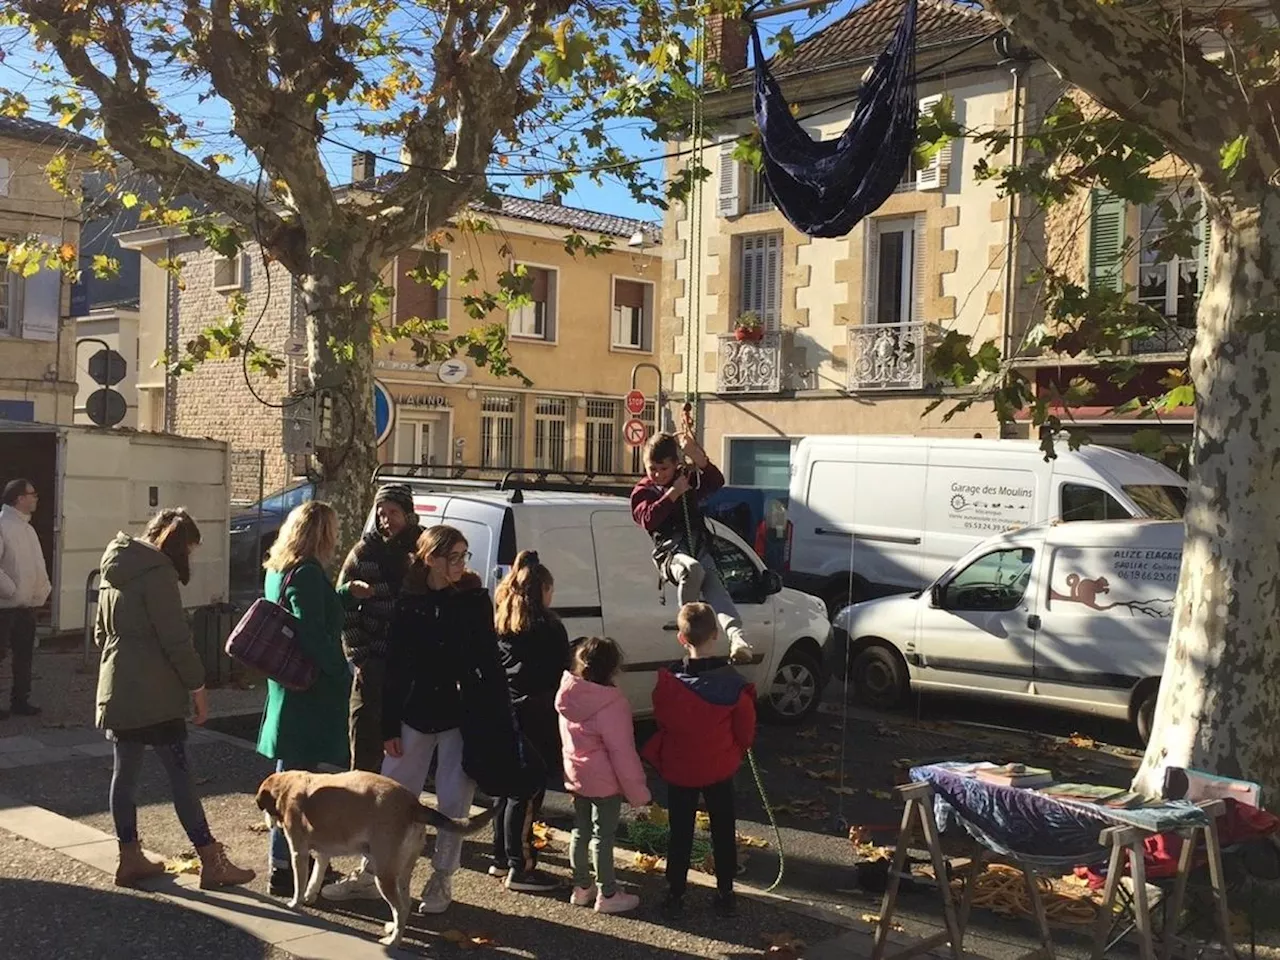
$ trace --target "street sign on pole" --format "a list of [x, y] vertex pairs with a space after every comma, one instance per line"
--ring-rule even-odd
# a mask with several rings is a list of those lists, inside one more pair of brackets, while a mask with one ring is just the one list
[[640, 447], [645, 443], [648, 437], [648, 426], [643, 421], [633, 418], [628, 420], [624, 426], [624, 440], [631, 447]]
[[627, 412], [634, 417], [638, 417], [643, 414], [646, 402], [643, 392], [637, 389], [632, 389], [626, 395], [624, 404]]
[[90, 356], [88, 363], [88, 371], [94, 382], [104, 386], [111, 387], [119, 383], [125, 378], [127, 371], [127, 363], [124, 357], [114, 349], [104, 348]]
[[110, 427], [117, 425], [124, 419], [127, 413], [126, 402], [121, 394], [109, 388], [102, 388], [91, 393], [86, 399], [85, 410], [90, 420], [96, 425]]

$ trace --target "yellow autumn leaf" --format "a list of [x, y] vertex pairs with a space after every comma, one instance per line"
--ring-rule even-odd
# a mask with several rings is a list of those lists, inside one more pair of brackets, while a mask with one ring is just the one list
[[661, 871], [660, 858], [655, 855], [641, 853], [637, 852], [635, 856], [635, 865], [638, 870], [643, 873], [656, 873]]
[[698, 830], [707, 831], [710, 829], [710, 821], [709, 812], [698, 810], [695, 815], [695, 825]]
[[58, 249], [58, 258], [65, 263], [70, 263], [75, 261], [77, 254], [75, 246], [69, 243], [63, 243]]
[[736, 842], [739, 846], [751, 848], [768, 848], [768, 842], [762, 838], [757, 837], [741, 833], [736, 833]]
[[186, 858], [180, 857], [165, 861], [165, 871], [172, 874], [190, 874], [192, 875], [200, 873], [200, 861], [198, 857]]

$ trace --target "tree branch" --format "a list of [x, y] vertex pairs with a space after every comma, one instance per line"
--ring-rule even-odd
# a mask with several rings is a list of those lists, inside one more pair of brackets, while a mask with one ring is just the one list
[[[108, 77], [94, 62], [87, 45], [77, 42], [74, 37], [90, 35], [92, 10], [55, 0], [18, 0], [18, 6], [29, 18], [50, 26], [50, 42], [70, 74], [96, 97], [107, 141], [140, 171], [166, 184], [181, 185], [175, 192], [187, 192], [226, 214], [239, 225], [252, 229], [256, 227], [268, 238], [283, 238], [291, 227], [261, 203], [252, 190], [219, 176], [167, 144], [167, 125], [159, 108], [149, 97], [144, 86], [131, 76], [122, 81]], [[136, 58], [126, 35], [117, 37], [121, 51], [112, 57], [118, 70]]]
[[1251, 111], [1235, 80], [1220, 65], [1207, 59], [1198, 44], [1187, 43], [1179, 31], [1162, 31], [1157, 21], [1124, 4], [1109, 4], [1091, 0], [982, 0], [983, 6], [1023, 42], [1029, 44], [1070, 81], [1108, 109], [1148, 128], [1204, 178], [1220, 177], [1219, 150], [1249, 127]]

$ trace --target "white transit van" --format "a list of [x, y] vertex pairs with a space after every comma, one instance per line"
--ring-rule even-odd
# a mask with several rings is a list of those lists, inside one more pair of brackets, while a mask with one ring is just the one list
[[790, 551], [786, 584], [824, 598], [832, 615], [854, 600], [921, 588], [982, 539], [1005, 530], [1051, 520], [1104, 520], [1134, 517], [1176, 520], [1183, 516], [1186, 482], [1171, 470], [1141, 454], [1090, 444], [1072, 452], [1061, 441], [1055, 459], [1047, 462], [1037, 441], [858, 436], [812, 436], [801, 440], [794, 451], [788, 512]]
[[[652, 714], [651, 696], [659, 668], [682, 658], [675, 627], [679, 606], [673, 585], [660, 583], [651, 558], [652, 540], [632, 520], [626, 488], [618, 487], [613, 495], [580, 492], [584, 486], [601, 490], [601, 484], [544, 482], [527, 484], [512, 476], [496, 482], [462, 479], [438, 480], [378, 472], [376, 482], [405, 482], [413, 488], [416, 512], [424, 528], [443, 523], [459, 528], [468, 540], [472, 566], [492, 592], [522, 549], [535, 549], [555, 578], [554, 608], [572, 638], [605, 635], [619, 642], [626, 660], [619, 683], [637, 717]], [[750, 547], [724, 525], [708, 519], [719, 569], [742, 617], [745, 633], [755, 653], [753, 663], [738, 667], [757, 688], [763, 715], [779, 723], [799, 723], [817, 708], [826, 679], [831, 627], [822, 600], [784, 587], [778, 574], [767, 569]], [[372, 513], [365, 529], [372, 529]]]
[[1046, 524], [1000, 535], [981, 543], [921, 593], [879, 598], [847, 607], [836, 616], [835, 668], [848, 664], [850, 693], [869, 706], [890, 707], [900, 702], [910, 686], [1027, 702], [1133, 721], [1144, 741], [1149, 734], [1169, 636], [1185, 528], [1181, 522], [1118, 521]]

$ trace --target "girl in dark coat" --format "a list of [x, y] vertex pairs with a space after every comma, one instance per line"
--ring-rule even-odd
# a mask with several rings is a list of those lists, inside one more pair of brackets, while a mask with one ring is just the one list
[[505, 886], [512, 891], [537, 892], [555, 890], [558, 880], [537, 869], [532, 827], [541, 812], [548, 772], [559, 768], [560, 746], [555, 699], [564, 671], [569, 668], [570, 650], [567, 631], [550, 608], [555, 582], [549, 569], [540, 563], [536, 551], [522, 551], [496, 591], [496, 625], [500, 655], [527, 756], [530, 779], [527, 788], [518, 794], [499, 797], [494, 833], [494, 862], [490, 869], [491, 875], [505, 877]]
[[[480, 578], [466, 567], [471, 554], [463, 534], [454, 528], [440, 524], [423, 532], [397, 598], [392, 623], [382, 715], [385, 757], [381, 771], [416, 794], [423, 790], [433, 757], [436, 761], [435, 785], [439, 809], [449, 817], [466, 818], [477, 785], [491, 795], [505, 795], [515, 790], [522, 768], [505, 677], [500, 666], [490, 597]], [[442, 832], [436, 836], [432, 876], [423, 893], [420, 913], [443, 913], [452, 901], [452, 878], [460, 863], [462, 835]]]

